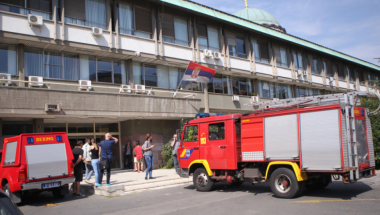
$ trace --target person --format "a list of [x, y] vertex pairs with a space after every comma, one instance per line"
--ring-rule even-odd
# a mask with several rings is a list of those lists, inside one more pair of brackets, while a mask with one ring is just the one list
[[133, 151], [134, 155], [137, 155], [134, 158], [135, 164], [135, 168], [138, 172], [139, 174], [141, 170], [143, 172], [144, 172], [143, 167], [143, 159], [142, 148], [139, 143], [140, 142], [136, 141], [136, 146]]
[[125, 164], [124, 168], [129, 169], [131, 165], [131, 160], [132, 150], [131, 141], [128, 141], [127, 144], [123, 145], [123, 151], [122, 149], [124, 156], [123, 155], [124, 159], [124, 166]]
[[[89, 152], [90, 146], [90, 139], [88, 138], [85, 139], [85, 143], [82, 148], [84, 155], [83, 153], [84, 161], [86, 161], [86, 159], [91, 159], [91, 153]], [[94, 171], [93, 170], [91, 163], [89, 163], [85, 162], [85, 170], [86, 168], [85, 177], [85, 181], [88, 185], [90, 183], [89, 180], [91, 177]]]
[[100, 185], [100, 177], [99, 160], [99, 147], [94, 138], [92, 138], [91, 141], [91, 146], [89, 150], [90, 153], [91, 151], [91, 159], [93, 171], [95, 172], [95, 187], [99, 187]]
[[178, 171], [177, 162], [178, 164], [177, 155], [177, 149], [179, 148], [180, 144], [179, 140], [178, 142], [177, 134], [174, 134], [173, 136], [173, 140], [171, 144], [171, 146], [173, 149], [172, 153], [174, 166], [176, 172], [178, 172]]
[[83, 172], [82, 174], [83, 168], [83, 151], [82, 149], [83, 143], [82, 141], [78, 141], [75, 148], [72, 151], [74, 158], [73, 162], [74, 164], [74, 171], [75, 181], [73, 184], [73, 195], [78, 197], [85, 196], [81, 194], [80, 193], [80, 183], [83, 179]]
[[148, 180], [148, 176], [149, 174], [149, 179], [155, 179], [152, 177], [153, 161], [154, 159], [152, 149], [156, 146], [151, 144], [152, 137], [151, 134], [148, 133], [146, 136], [144, 144], [142, 147], [144, 150], [144, 155], [147, 167], [146, 172], [145, 180]]
[[[108, 161], [108, 165], [106, 169], [107, 171], [107, 178], [106, 183], [107, 181], [107, 186], [111, 186], [110, 180], [112, 163], [113, 159], [113, 155], [112, 148], [118, 141], [118, 139], [114, 137], [109, 133], [106, 133], [105, 136], [105, 140], [101, 141], [101, 142], [99, 145], [99, 151], [100, 159], [103, 160], [107, 159]], [[100, 183], [101, 185], [102, 181], [104, 172], [104, 168], [103, 170], [101, 170]]]

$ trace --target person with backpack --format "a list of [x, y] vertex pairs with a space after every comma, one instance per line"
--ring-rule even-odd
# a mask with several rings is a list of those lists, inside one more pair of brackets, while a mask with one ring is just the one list
[[[107, 186], [111, 186], [110, 180], [112, 163], [113, 159], [113, 155], [112, 148], [118, 141], [118, 139], [114, 137], [109, 133], [106, 133], [105, 136], [105, 140], [101, 141], [99, 145], [100, 162], [101, 161], [106, 161], [107, 164], [105, 165], [107, 173]], [[101, 169], [101, 174], [99, 184], [103, 183], [102, 182], [104, 171], [104, 169]]]
[[148, 176], [149, 174], [149, 179], [156, 179], [152, 177], [153, 164], [154, 158], [152, 150], [152, 149], [156, 146], [151, 144], [152, 137], [151, 134], [148, 133], [146, 136], [144, 144], [142, 147], [142, 148], [144, 151], [144, 155], [147, 167], [146, 172], [145, 180], [148, 180]]

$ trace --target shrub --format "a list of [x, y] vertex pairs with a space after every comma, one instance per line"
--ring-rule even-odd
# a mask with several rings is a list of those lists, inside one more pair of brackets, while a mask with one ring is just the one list
[[172, 153], [173, 148], [171, 146], [172, 138], [170, 141], [163, 145], [161, 154], [162, 154], [164, 165], [163, 163], [163, 168], [173, 168], [174, 166], [173, 160]]

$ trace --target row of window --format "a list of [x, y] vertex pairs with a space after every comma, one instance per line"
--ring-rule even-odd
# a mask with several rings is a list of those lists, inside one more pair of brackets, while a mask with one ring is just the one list
[[[273, 46], [273, 52], [276, 59], [277, 66], [288, 68], [292, 60], [297, 70], [305, 70], [307, 65], [310, 65], [312, 74], [321, 75], [322, 69], [326, 72], [327, 77], [333, 76], [334, 72], [338, 73], [339, 80], [345, 80], [347, 75], [352, 83], [357, 77], [364, 85], [364, 78], [363, 71], [357, 71], [344, 65], [334, 64], [325, 60], [320, 61], [318, 57], [313, 56], [310, 62], [304, 53], [300, 53], [299, 51], [291, 50], [291, 55], [287, 56], [289, 51], [286, 47], [277, 46]], [[65, 14], [65, 22], [93, 27], [107, 29], [107, 15], [106, 0], [80, 0], [72, 1], [64, 0]], [[120, 33], [134, 35], [147, 38], [152, 38], [152, 11], [150, 10], [125, 3], [116, 3], [117, 8], [116, 12], [118, 17], [118, 29]], [[58, 17], [56, 18], [60, 18], [60, 0], [0, 0], [0, 10], [24, 14], [34, 14], [43, 16], [46, 19], [51, 19], [52, 7], [52, 1], [56, 1]], [[188, 20], [163, 13], [156, 19], [161, 20], [163, 41], [180, 45], [189, 46], [189, 41]], [[195, 27], [198, 37], [198, 45], [200, 49], [208, 49], [219, 52], [220, 46], [219, 29], [214, 27], [199, 23], [196, 23]], [[226, 32], [227, 43], [229, 50], [229, 55], [243, 58], [247, 58], [246, 40], [245, 36], [229, 32]], [[269, 44], [265, 41], [260, 41], [253, 39], [250, 44], [256, 61], [266, 63], [270, 63]], [[377, 75], [372, 78], [377, 80]]]
[[[74, 53], [50, 51], [34, 48], [24, 47], [25, 76], [41, 76], [46, 78], [70, 80], [76, 81], [81, 79], [95, 82], [99, 82], [121, 84], [126, 84], [128, 75], [126, 69], [125, 61], [118, 59], [110, 59], [94, 56]], [[133, 62], [133, 75], [135, 84], [142, 84], [148, 86], [170, 89], [177, 89], [178, 86], [181, 90], [199, 91], [203, 90], [202, 84], [194, 82], [184, 81], [180, 82], [186, 69], [161, 65], [154, 65], [137, 62]], [[208, 92], [230, 95], [245, 95], [250, 96], [255, 94], [253, 88], [252, 80], [238, 77], [216, 74], [208, 84]], [[264, 81], [259, 81], [258, 86], [258, 94], [263, 98], [278, 98], [282, 99], [291, 98], [293, 94], [289, 85]], [[15, 45], [6, 45], [0, 44], [0, 73], [8, 73], [12, 75], [17, 75], [17, 51]], [[320, 94], [315, 90], [299, 88], [296, 93], [296, 97]], [[374, 73], [368, 73], [368, 80], [371, 80], [370, 85], [373, 85], [378, 78]], [[346, 66], [346, 72], [354, 71]]]

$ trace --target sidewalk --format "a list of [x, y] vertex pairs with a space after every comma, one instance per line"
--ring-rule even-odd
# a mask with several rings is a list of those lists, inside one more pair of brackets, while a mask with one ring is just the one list
[[101, 187], [96, 188], [94, 187], [95, 181], [94, 174], [90, 180], [91, 184], [87, 184], [83, 181], [81, 184], [81, 190], [85, 195], [92, 194], [107, 196], [116, 196], [149, 189], [155, 189], [159, 188], [172, 186], [179, 185], [192, 182], [192, 177], [186, 178], [181, 178], [176, 174], [174, 169], [159, 169], [157, 170], [153, 170], [153, 177], [156, 179], [149, 180], [145, 180], [145, 172], [136, 173], [131, 170], [119, 170], [111, 171], [111, 186], [106, 186], [105, 181], [107, 176], [103, 175], [103, 183]]

